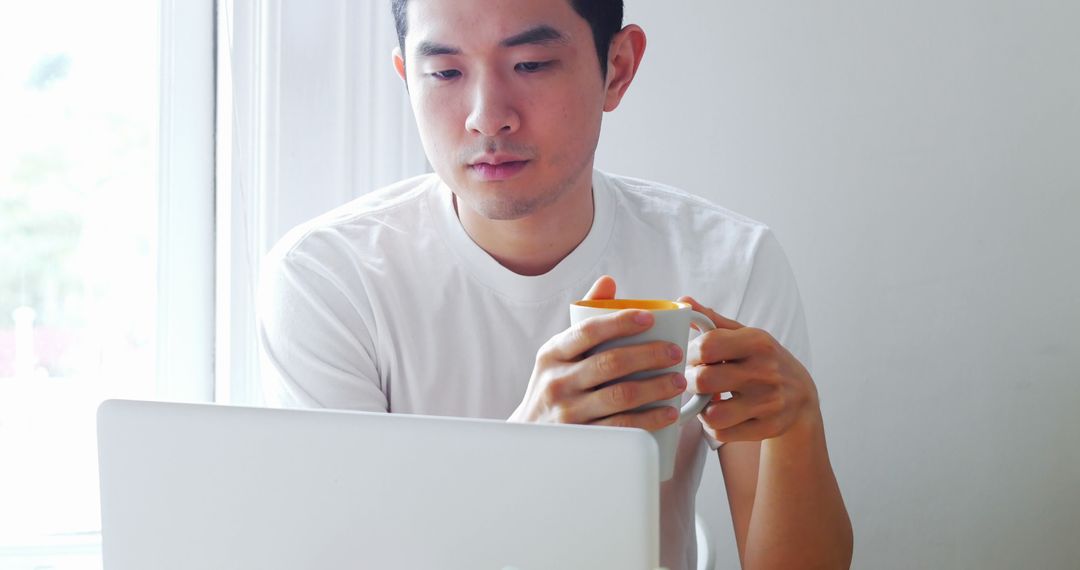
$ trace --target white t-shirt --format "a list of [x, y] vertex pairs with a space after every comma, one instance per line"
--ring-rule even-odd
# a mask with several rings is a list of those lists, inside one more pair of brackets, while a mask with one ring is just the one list
[[[794, 277], [780, 245], [767, 226], [668, 186], [596, 171], [593, 177], [595, 215], [588, 237], [553, 269], [542, 276], [522, 276], [503, 267], [470, 239], [455, 214], [450, 190], [434, 173], [412, 178], [361, 197], [289, 232], [265, 259], [259, 287], [259, 324], [267, 402], [277, 405], [507, 419], [524, 397], [539, 347], [569, 326], [568, 304], [582, 298], [599, 275], [614, 276], [619, 298], [675, 299], [684, 294], [745, 325], [767, 330], [809, 369], [810, 354], [804, 315]], [[673, 570], [691, 569], [695, 563], [694, 503], [707, 449], [719, 446], [692, 420], [681, 429], [674, 477], [661, 488], [661, 564]]]

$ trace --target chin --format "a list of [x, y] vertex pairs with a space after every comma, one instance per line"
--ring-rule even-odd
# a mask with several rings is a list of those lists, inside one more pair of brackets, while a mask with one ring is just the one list
[[536, 200], [507, 199], [503, 197], [486, 199], [470, 204], [477, 213], [488, 220], [509, 221], [523, 218], [533, 213], [542, 205]]
[[457, 193], [459, 202], [463, 200], [469, 208], [485, 219], [497, 221], [510, 221], [525, 218], [542, 210], [557, 201], [567, 188], [559, 185], [544, 184], [531, 175], [495, 183], [486, 183], [469, 179], [467, 175], [457, 181], [460, 185]]

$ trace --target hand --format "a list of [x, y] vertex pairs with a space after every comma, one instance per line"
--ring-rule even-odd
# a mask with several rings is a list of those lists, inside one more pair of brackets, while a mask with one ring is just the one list
[[[724, 317], [689, 297], [681, 297], [680, 301], [690, 303], [693, 309], [711, 318], [717, 328], [694, 339], [688, 347], [687, 377], [693, 392], [717, 394], [699, 416], [705, 430], [720, 442], [759, 441], [780, 436], [800, 422], [810, 422], [820, 418], [816, 388], [808, 372], [800, 362], [768, 333], [760, 329], [746, 327], [735, 321]], [[720, 394], [730, 391], [732, 398], [721, 401]]]
[[[660, 341], [606, 350], [586, 357], [585, 353], [603, 342], [643, 332], [652, 326], [654, 317], [647, 311], [626, 310], [587, 319], [554, 336], [538, 351], [533, 372], [524, 399], [508, 420], [526, 422], [587, 424], [623, 427], [636, 427], [652, 431], [668, 426], [678, 419], [678, 410], [669, 406], [661, 406], [642, 411], [634, 411], [637, 407], [679, 396], [686, 389], [686, 378], [681, 374], [666, 374], [654, 377], [605, 385], [610, 381], [635, 372], [668, 368], [682, 361], [682, 351], [677, 345]], [[614, 299], [615, 281], [605, 275], [595, 282], [585, 299]]]

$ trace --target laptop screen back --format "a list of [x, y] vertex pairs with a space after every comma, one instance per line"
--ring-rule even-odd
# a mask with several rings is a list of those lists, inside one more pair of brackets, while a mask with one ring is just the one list
[[285, 410], [211, 405], [110, 400], [102, 404], [98, 417], [104, 561], [108, 570], [359, 568], [538, 569], [657, 568], [659, 559], [657, 454], [654, 440], [644, 431], [595, 427], [510, 424], [502, 421], [318, 410]]

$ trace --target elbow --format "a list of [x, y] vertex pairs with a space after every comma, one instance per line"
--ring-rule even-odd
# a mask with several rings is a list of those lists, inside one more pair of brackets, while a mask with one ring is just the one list
[[836, 535], [833, 541], [833, 546], [829, 550], [829, 556], [823, 557], [819, 564], [809, 565], [806, 567], [818, 568], [825, 570], [846, 570], [850, 569], [852, 561], [854, 540], [852, 527], [849, 519], [845, 514], [841, 523], [837, 526]]
[[846, 524], [842, 533], [841, 547], [840, 551], [842, 555], [841, 559], [835, 568], [848, 570], [852, 564], [854, 540], [852, 526], [849, 519], [845, 517]]

